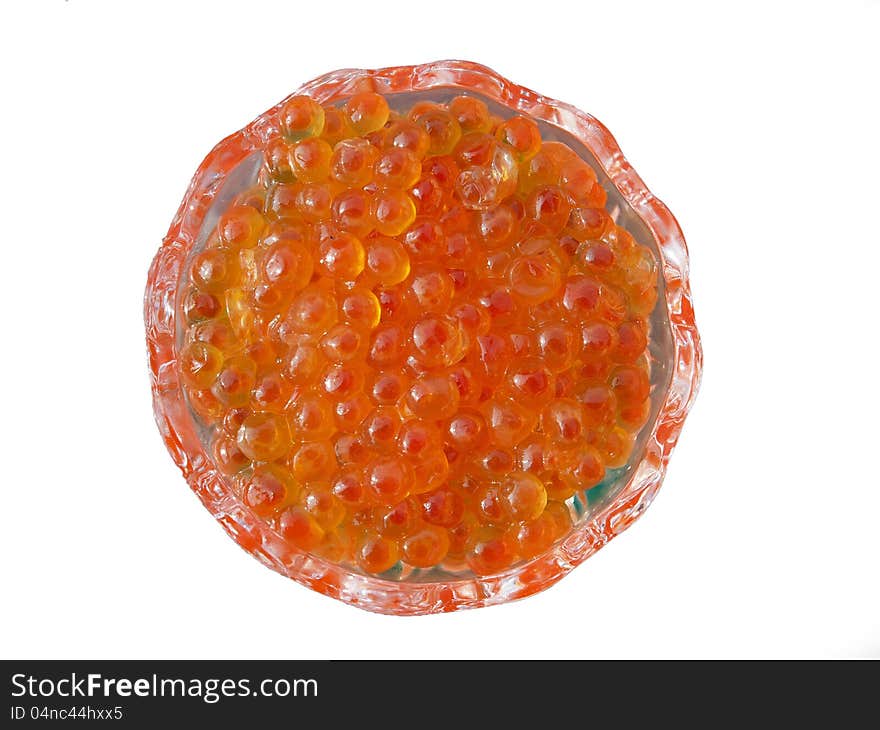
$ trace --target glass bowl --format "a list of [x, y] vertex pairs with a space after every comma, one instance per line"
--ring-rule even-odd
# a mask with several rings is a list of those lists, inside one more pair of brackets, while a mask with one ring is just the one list
[[553, 584], [632, 524], [652, 501], [662, 482], [665, 468], [699, 384], [702, 356], [690, 298], [687, 251], [681, 230], [669, 210], [652, 195], [624, 157], [610, 132], [589, 114], [516, 85], [486, 67], [464, 61], [443, 61], [429, 64], [372, 70], [352, 69], [336, 71], [317, 78], [295, 91], [324, 104], [338, 104], [359, 91], [383, 93], [392, 109], [408, 108], [416, 101], [445, 102], [464, 91], [485, 101], [493, 114], [506, 118], [519, 113], [537, 121], [544, 139], [565, 142], [593, 167], [608, 196], [606, 208], [615, 222], [629, 231], [637, 242], [650, 248], [660, 264], [658, 299], [648, 323], [651, 382], [651, 416], [638, 435], [627, 465], [607, 471], [602, 483], [567, 500], [574, 527], [546, 552], [494, 575], [476, 575], [468, 571], [393, 569], [377, 578], [294, 548], [245, 505], [213, 462], [204, 426], [190, 408], [175, 363], [183, 336], [179, 283], [191, 257], [205, 246], [206, 239], [230, 201], [256, 181], [266, 143], [278, 135], [280, 103], [217, 145], [199, 167], [150, 269], [145, 298], [145, 317], [155, 417], [165, 444], [193, 491], [235, 541], [267, 566], [319, 592], [364, 609], [389, 614], [424, 614], [491, 605], [534, 594]]

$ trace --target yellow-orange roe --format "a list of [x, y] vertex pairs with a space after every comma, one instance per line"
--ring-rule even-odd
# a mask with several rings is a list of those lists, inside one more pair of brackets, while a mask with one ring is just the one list
[[608, 468], [625, 466], [636, 434], [649, 417], [648, 318], [657, 297], [657, 267], [652, 253], [613, 221], [605, 209], [606, 195], [592, 167], [562, 142], [543, 142], [538, 126], [526, 117], [497, 118], [478, 97], [459, 96], [446, 105], [419, 103], [399, 114], [378, 94], [360, 93], [339, 108], [322, 106], [305, 97], [290, 98], [280, 113], [280, 136], [267, 144], [258, 186], [242, 194], [221, 216], [204, 249], [191, 258], [181, 304], [187, 334], [177, 363], [190, 405], [211, 432], [211, 452], [218, 469], [231, 477], [241, 501], [295, 547], [376, 574], [399, 565], [493, 573], [545, 551], [572, 527], [566, 499], [601, 482]]

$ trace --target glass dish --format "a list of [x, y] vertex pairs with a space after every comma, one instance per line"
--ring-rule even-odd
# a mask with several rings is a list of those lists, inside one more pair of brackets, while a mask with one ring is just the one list
[[463, 61], [444, 61], [423, 65], [371, 70], [340, 70], [321, 77], [296, 90], [323, 104], [339, 103], [356, 93], [369, 90], [384, 94], [393, 110], [407, 108], [417, 101], [445, 102], [464, 91], [485, 101], [493, 113], [505, 118], [521, 113], [537, 121], [544, 139], [565, 142], [593, 167], [609, 197], [606, 208], [615, 222], [629, 231], [638, 243], [650, 247], [660, 264], [659, 297], [650, 318], [651, 411], [625, 467], [608, 471], [602, 483], [568, 500], [574, 525], [570, 533], [543, 554], [491, 576], [439, 570], [391, 570], [378, 578], [293, 548], [236, 496], [228, 479], [214, 466], [203, 426], [191, 410], [179, 380], [176, 360], [183, 336], [179, 283], [191, 257], [203, 248], [220, 215], [234, 197], [256, 182], [266, 142], [278, 134], [280, 103], [216, 146], [198, 169], [150, 270], [145, 299], [145, 315], [155, 416], [167, 448], [203, 504], [239, 544], [267, 566], [315, 590], [364, 609], [391, 614], [424, 614], [490, 605], [530, 595], [552, 585], [634, 522], [657, 494], [665, 468], [699, 384], [702, 356], [690, 299], [687, 252], [681, 230], [667, 208], [653, 196], [623, 156], [610, 132], [589, 114], [516, 85], [483, 66]]

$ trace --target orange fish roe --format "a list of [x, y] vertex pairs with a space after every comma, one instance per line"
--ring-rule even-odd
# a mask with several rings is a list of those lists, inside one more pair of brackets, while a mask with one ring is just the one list
[[191, 407], [210, 433], [210, 452], [222, 473], [229, 475], [241, 501], [293, 547], [376, 575], [394, 568], [470, 570], [479, 575], [495, 573], [544, 552], [571, 529], [570, 498], [602, 482], [608, 470], [626, 465], [637, 433], [649, 418], [648, 318], [657, 299], [656, 259], [605, 211], [606, 195], [592, 167], [565, 143], [544, 141], [537, 123], [526, 117], [497, 118], [477, 97], [460, 96], [445, 104], [419, 102], [407, 110], [395, 110], [378, 94], [364, 92], [335, 108], [293, 96], [280, 108], [278, 137], [266, 146], [258, 186], [240, 195], [220, 217], [203, 250], [191, 257], [181, 298], [185, 335], [177, 365]]

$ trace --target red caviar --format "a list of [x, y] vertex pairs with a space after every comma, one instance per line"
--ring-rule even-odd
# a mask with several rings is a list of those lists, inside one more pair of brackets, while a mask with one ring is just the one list
[[191, 407], [210, 432], [211, 454], [246, 506], [298, 549], [375, 574], [395, 569], [468, 568], [478, 574], [495, 573], [542, 553], [570, 530], [572, 513], [565, 500], [601, 482], [607, 469], [624, 466], [649, 415], [648, 318], [657, 298], [657, 267], [653, 254], [616, 225], [604, 207], [606, 195], [592, 167], [563, 143], [543, 141], [538, 124], [526, 117], [494, 118], [484, 101], [466, 95], [393, 112], [382, 95], [364, 91], [337, 107], [322, 106], [304, 95], [291, 98], [281, 107], [278, 137], [267, 143], [258, 185], [233, 201], [188, 266], [181, 303], [186, 335], [177, 364]]

